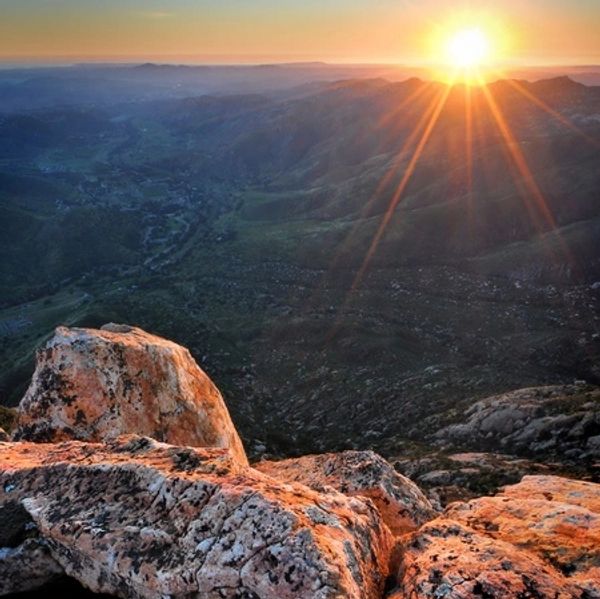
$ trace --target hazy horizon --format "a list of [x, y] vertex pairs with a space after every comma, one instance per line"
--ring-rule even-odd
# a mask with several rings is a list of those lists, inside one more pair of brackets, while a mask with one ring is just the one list
[[501, 6], [488, 1], [423, 0], [419, 2], [382, 0], [375, 4], [362, 0], [319, 2], [311, 0], [305, 2], [258, 0], [250, 4], [236, 1], [229, 3], [174, 1], [109, 0], [103, 3], [68, 0], [3, 0], [0, 27], [0, 61], [23, 62], [87, 60], [92, 61], [136, 61], [141, 58], [180, 62], [253, 63], [325, 61], [331, 63], [406, 64], [419, 66], [440, 60], [439, 41], [450, 29], [475, 23], [484, 27], [492, 39], [495, 63], [502, 66], [593, 64], [600, 61], [600, 13], [594, 0], [553, 0], [524, 4], [516, 0], [506, 0]]

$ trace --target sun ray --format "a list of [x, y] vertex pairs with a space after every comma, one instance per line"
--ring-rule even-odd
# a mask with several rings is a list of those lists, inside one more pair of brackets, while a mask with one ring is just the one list
[[533, 198], [539, 212], [546, 222], [552, 229], [556, 228], [556, 222], [538, 185], [533, 176], [518, 142], [491, 91], [487, 86], [482, 85], [483, 93], [493, 117], [502, 136], [510, 156], [526, 187], [528, 192]]
[[[326, 272], [322, 277], [319, 285], [313, 292], [306, 304], [307, 308], [318, 303], [318, 296], [325, 288], [329, 277], [335, 270], [348, 247], [356, 237], [357, 233], [364, 225], [365, 219], [374, 204], [399, 171], [410, 149], [418, 142], [419, 138], [435, 110], [438, 103], [444, 92], [445, 86], [435, 93], [425, 108], [422, 114], [399, 150], [395, 153], [390, 165], [386, 169], [386, 173], [373, 192], [363, 206], [352, 227], [338, 246], [331, 260]], [[428, 91], [434, 91], [439, 84], [424, 81], [422, 86], [403, 101], [400, 106], [407, 106], [421, 97]], [[386, 118], [391, 118], [399, 112], [399, 106]], [[347, 304], [350, 295], [346, 295], [341, 305]], [[332, 331], [328, 338], [336, 333]]]
[[[444, 92], [440, 91], [432, 100], [400, 149], [395, 155], [384, 176], [362, 208], [355, 224], [338, 249], [332, 261], [330, 269], [334, 268], [343, 254], [345, 249], [355, 236], [357, 232], [364, 224], [364, 219], [368, 214], [372, 207], [399, 171], [410, 148], [416, 144], [420, 135], [434, 111], [438, 100]], [[431, 89], [433, 84], [426, 84], [427, 89]]]
[[467, 176], [467, 192], [469, 195], [469, 202], [473, 187], [473, 117], [472, 94], [472, 90], [470, 86], [465, 86], [465, 147]]
[[[483, 85], [481, 89], [500, 132], [503, 138], [510, 157], [519, 174], [528, 193], [535, 200], [532, 207], [526, 198], [525, 205], [539, 234], [555, 233], [561, 251], [564, 257], [575, 266], [572, 255], [565, 241], [560, 234], [558, 225], [550, 208], [528, 165], [525, 157], [506, 119], [488, 86]], [[537, 222], [539, 215], [545, 221], [545, 225], [540, 226]]]
[[587, 134], [566, 117], [559, 112], [547, 105], [546, 103], [524, 87], [521, 83], [513, 79], [506, 77], [505, 79], [508, 84], [534, 104], [553, 117], [563, 125], [572, 131], [585, 138], [585, 139], [596, 147], [600, 147], [600, 143], [596, 140]]
[[409, 163], [403, 177], [398, 186], [393, 196], [367, 252], [362, 264], [356, 275], [352, 285], [351, 290], [355, 290], [360, 283], [375, 253], [391, 219], [410, 181], [423, 152], [429, 140], [450, 93], [452, 86], [448, 85], [444, 90], [435, 107], [429, 119], [417, 146]]
[[399, 115], [402, 115], [403, 110], [411, 104], [415, 102], [428, 91], [432, 88], [432, 82], [421, 82], [421, 85], [391, 111], [387, 114], [383, 115], [377, 124], [377, 128], [380, 129], [387, 127], [391, 123], [395, 121]]

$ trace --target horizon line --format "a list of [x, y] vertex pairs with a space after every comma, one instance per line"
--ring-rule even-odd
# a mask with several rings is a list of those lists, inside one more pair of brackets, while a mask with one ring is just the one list
[[[377, 60], [353, 59], [327, 59], [315, 57], [304, 57], [296, 55], [283, 55], [271, 57], [263, 55], [253, 55], [235, 56], [218, 54], [210, 55], [77, 55], [70, 54], [47, 56], [33, 55], [0, 55], [0, 64], [7, 64], [29, 66], [74, 66], [84, 64], [100, 64], [131, 65], [150, 64], [170, 66], [283, 66], [306, 65], [372, 67], [403, 68], [410, 69], [425, 69], [442, 66], [431, 61], [421, 61], [413, 59], [395, 60], [385, 59]], [[524, 68], [600, 68], [600, 57], [583, 57], [578, 60], [550, 61], [505, 61], [493, 66], [497, 68], [515, 69]]]

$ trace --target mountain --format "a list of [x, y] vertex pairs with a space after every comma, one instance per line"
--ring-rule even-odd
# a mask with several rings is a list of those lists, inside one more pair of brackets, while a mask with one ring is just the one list
[[[32, 353], [56, 324], [96, 326], [108, 320], [132, 322], [185, 344], [224, 391], [244, 441], [278, 455], [372, 447], [391, 457], [404, 447], [433, 442], [414, 425], [434, 415], [451, 417], [451, 408], [518, 388], [600, 381], [599, 284], [600, 90], [563, 78], [542, 81], [502, 80], [481, 88], [452, 87], [419, 79], [352, 78], [338, 81], [318, 80], [275, 90], [265, 84], [260, 89], [187, 97], [133, 93], [110, 102], [6, 111], [0, 118], [0, 207], [5, 235], [0, 238], [0, 383], [2, 404], [15, 405], [33, 371]], [[377, 244], [372, 245], [385, 218], [388, 222]], [[146, 65], [137, 71], [171, 71]], [[424, 133], [428, 137], [412, 165]], [[63, 90], [55, 81], [52, 95]]]

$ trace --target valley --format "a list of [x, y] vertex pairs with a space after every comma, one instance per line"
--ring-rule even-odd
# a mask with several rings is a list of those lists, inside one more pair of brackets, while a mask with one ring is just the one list
[[[373, 448], [389, 458], [409, 451], [420, 452], [432, 443], [426, 423], [434, 416], [439, 429], [456, 418], [455, 409], [491, 395], [525, 387], [599, 382], [600, 330], [599, 195], [600, 89], [561, 79], [519, 84], [544, 104], [545, 110], [504, 81], [490, 85], [497, 103], [519, 136], [507, 144], [482, 91], [455, 88], [449, 95], [382, 239], [357, 282], [372, 241], [409, 166], [443, 86], [414, 79], [393, 83], [380, 79], [327, 82], [257, 94], [131, 100], [112, 106], [88, 103], [5, 113], [0, 119], [0, 208], [6, 234], [0, 242], [0, 314], [1, 404], [16, 405], [33, 371], [33, 354], [57, 324], [97, 327], [109, 321], [134, 324], [186, 346], [223, 392], [250, 455], [286, 456], [351, 448]], [[528, 169], [524, 170], [509, 149], [517, 142]], [[472, 122], [466, 118], [465, 102], [473, 103]], [[466, 127], [472, 130], [470, 153], [465, 145]], [[536, 193], [548, 204], [535, 203]]]

